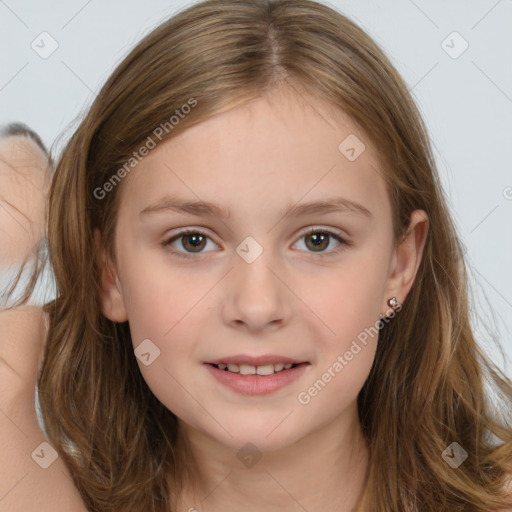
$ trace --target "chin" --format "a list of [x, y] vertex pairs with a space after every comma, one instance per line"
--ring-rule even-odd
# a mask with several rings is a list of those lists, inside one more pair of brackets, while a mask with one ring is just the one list
[[[277, 420], [272, 422], [266, 421], [262, 423], [257, 421], [251, 422], [250, 420], [238, 422], [226, 422], [222, 425], [226, 430], [220, 427], [214, 429], [213, 425], [210, 425], [207, 431], [203, 430], [208, 436], [217, 442], [237, 452], [248, 445], [253, 446], [254, 451], [267, 452], [283, 449], [289, 446], [303, 437], [303, 433], [294, 428], [293, 422], [285, 426], [288, 419], [283, 422], [283, 414]], [[273, 427], [269, 428], [272, 423]]]

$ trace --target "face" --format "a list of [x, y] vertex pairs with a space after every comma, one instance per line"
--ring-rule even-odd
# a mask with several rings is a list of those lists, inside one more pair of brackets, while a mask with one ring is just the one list
[[[128, 320], [142, 375], [157, 398], [180, 419], [183, 428], [201, 433], [235, 450], [249, 441], [265, 451], [286, 446], [355, 413], [356, 398], [369, 373], [375, 354], [377, 335], [363, 341], [365, 329], [374, 328], [381, 314], [389, 313], [388, 298], [407, 293], [394, 270], [398, 259], [393, 249], [391, 209], [378, 161], [367, 138], [346, 118], [329, 119], [330, 106], [309, 98], [309, 104], [292, 94], [259, 98], [189, 129], [150, 152], [122, 183], [115, 246], [117, 260], [112, 279], [104, 277], [104, 315], [115, 321]], [[227, 363], [256, 375], [244, 375], [221, 368]], [[322, 208], [317, 202], [337, 203], [338, 208]], [[357, 157], [361, 141], [367, 148]], [[197, 202], [216, 204], [213, 210]], [[296, 365], [276, 373], [286, 363]]]
[[30, 252], [43, 235], [46, 215], [46, 194], [49, 184], [49, 180], [46, 171], [47, 159], [42, 150], [28, 138], [15, 136], [0, 141], [0, 263], [3, 267], [7, 267], [23, 260]]

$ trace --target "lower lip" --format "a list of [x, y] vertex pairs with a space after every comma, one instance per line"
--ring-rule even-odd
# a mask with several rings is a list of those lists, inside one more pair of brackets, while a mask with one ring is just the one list
[[211, 374], [220, 382], [235, 391], [247, 395], [265, 395], [276, 391], [286, 386], [296, 380], [302, 375], [309, 363], [301, 363], [294, 367], [271, 375], [262, 376], [258, 375], [243, 375], [219, 369], [210, 364], [206, 365]]

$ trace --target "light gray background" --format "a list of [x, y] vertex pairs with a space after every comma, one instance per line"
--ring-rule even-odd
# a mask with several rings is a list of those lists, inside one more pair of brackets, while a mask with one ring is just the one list
[[[384, 49], [408, 84], [429, 128], [441, 177], [461, 237], [466, 247], [474, 299], [474, 324], [482, 346], [494, 361], [512, 375], [512, 118], [512, 0], [455, 1], [437, 0], [356, 1], [334, 0], [329, 4], [347, 15], [366, 30]], [[50, 147], [60, 136], [57, 151], [71, 134], [71, 122], [86, 109], [113, 68], [140, 38], [165, 18], [189, 3], [184, 1], [86, 0], [0, 0], [0, 123], [20, 120], [35, 129]], [[30, 45], [42, 45], [40, 33], [47, 31], [57, 43], [59, 48], [45, 60]], [[494, 341], [498, 339], [509, 361], [504, 361]], [[464, 39], [470, 46], [457, 57], [464, 44]], [[49, 49], [50, 39], [45, 39], [44, 48]], [[455, 31], [462, 37], [450, 35]]]

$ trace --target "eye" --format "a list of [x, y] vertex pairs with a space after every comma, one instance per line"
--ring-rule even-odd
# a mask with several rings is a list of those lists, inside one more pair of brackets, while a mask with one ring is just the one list
[[[215, 247], [216, 245], [206, 234], [198, 230], [193, 230], [189, 230], [181, 231], [169, 239], [163, 242], [162, 245], [167, 248], [172, 245], [176, 250], [171, 250], [179, 256], [187, 258], [194, 257], [193, 254], [199, 254], [210, 251], [202, 251], [207, 245], [207, 241], [210, 240]], [[182, 248], [186, 252], [181, 252]]]
[[[307, 232], [303, 233], [299, 240], [300, 241], [304, 238], [306, 248], [311, 252], [316, 253], [320, 256], [327, 256], [338, 252], [345, 246], [350, 244], [337, 234], [329, 230], [312, 227]], [[328, 251], [324, 251], [330, 246], [333, 239], [337, 242], [338, 245]]]
[[[199, 230], [193, 229], [187, 229], [176, 234], [162, 243], [163, 247], [171, 251], [179, 257], [190, 258], [194, 258], [194, 254], [201, 254], [208, 251], [203, 250], [207, 246], [209, 240], [214, 247], [218, 247], [207, 234]], [[301, 235], [299, 241], [305, 238], [305, 245], [309, 252], [315, 253], [319, 256], [329, 256], [338, 252], [345, 246], [351, 245], [337, 234], [329, 230], [313, 227]], [[338, 244], [329, 251], [324, 250], [331, 246], [333, 240]]]

